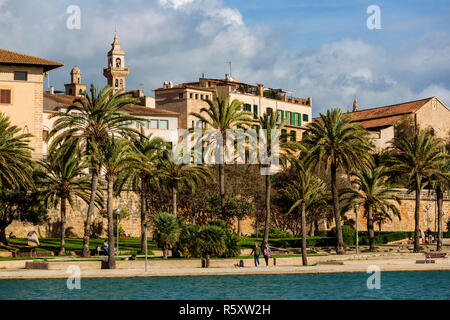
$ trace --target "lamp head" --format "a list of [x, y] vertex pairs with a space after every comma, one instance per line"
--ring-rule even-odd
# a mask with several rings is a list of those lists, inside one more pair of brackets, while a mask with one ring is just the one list
[[356, 203], [354, 206], [356, 210], [358, 209], [360, 205], [358, 204], [360, 203]]
[[121, 214], [120, 213], [120, 208], [119, 208], [115, 209], [116, 216], [117, 215]]

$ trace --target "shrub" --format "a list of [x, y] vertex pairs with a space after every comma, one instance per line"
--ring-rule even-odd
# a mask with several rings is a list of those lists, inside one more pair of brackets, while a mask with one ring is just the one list
[[199, 233], [199, 237], [201, 246], [201, 251], [203, 256], [219, 256], [225, 253], [226, 249], [225, 236], [226, 236], [225, 231], [221, 228], [217, 226], [211, 225], [206, 226], [202, 227]]
[[201, 243], [199, 234], [200, 234], [200, 225], [183, 225], [182, 228], [177, 246], [177, 250], [181, 252], [184, 256], [188, 258], [195, 257], [201, 257]]
[[[284, 238], [293, 238], [293, 235], [287, 231], [281, 229], [277, 227], [270, 226], [269, 229], [269, 238], [277, 238], [275, 239]], [[264, 235], [264, 229], [259, 229], [258, 232], [258, 236], [261, 237]], [[256, 231], [252, 236], [252, 237], [256, 237]]]
[[235, 257], [240, 255], [240, 246], [238, 245], [238, 241], [239, 241], [238, 237], [232, 233], [229, 227], [227, 222], [222, 220], [209, 220], [208, 225], [212, 226], [216, 226], [220, 228], [225, 232], [224, 239], [225, 245], [225, 249], [224, 253], [219, 256], [226, 258], [227, 257]]
[[[353, 245], [355, 237], [356, 237], [355, 230], [349, 226], [345, 225], [343, 225], [342, 228], [342, 234], [345, 245]], [[337, 238], [336, 229], [336, 227], [333, 227], [330, 231], [330, 233], [329, 233], [332, 237]]]
[[163, 250], [163, 256], [165, 260], [167, 257], [168, 250], [173, 248], [177, 244], [180, 235], [181, 229], [179, 221], [176, 216], [165, 212], [162, 212], [154, 217], [154, 239], [157, 244], [159, 248]]

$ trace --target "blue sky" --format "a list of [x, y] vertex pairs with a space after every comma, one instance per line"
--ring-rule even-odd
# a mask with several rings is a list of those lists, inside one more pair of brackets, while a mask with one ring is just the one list
[[[378, 106], [437, 95], [446, 105], [450, 104], [450, 1], [391, 0], [387, 1], [344, 0], [334, 1], [307, 0], [302, 1], [236, 0], [156, 0], [102, 1], [0, 0], [0, 42], [2, 48], [56, 60], [65, 63], [64, 67], [51, 72], [50, 80], [57, 90], [62, 90], [69, 79], [70, 69], [76, 65], [82, 69], [84, 82], [105, 86], [106, 80], [102, 75], [102, 68], [106, 66], [106, 53], [110, 48], [116, 25], [121, 44], [126, 53], [126, 63], [131, 70], [127, 80], [127, 89], [137, 89], [142, 82], [146, 94], [152, 95], [152, 89], [160, 87], [165, 80], [175, 82], [195, 81], [203, 73], [210, 77], [223, 77], [228, 68], [225, 61], [232, 60], [233, 77], [247, 83], [264, 83], [267, 87], [291, 89], [297, 97], [312, 97], [314, 117], [331, 106], [346, 109], [357, 95], [361, 108]], [[374, 4], [379, 5], [381, 12], [381, 30], [370, 30], [366, 27], [367, 7]], [[77, 4], [81, 11], [81, 29], [71, 30], [66, 28], [67, 6]]]

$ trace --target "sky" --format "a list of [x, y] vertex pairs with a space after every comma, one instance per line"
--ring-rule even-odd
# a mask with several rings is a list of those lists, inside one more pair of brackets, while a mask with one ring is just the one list
[[[161, 87], [165, 80], [175, 83], [197, 81], [199, 77], [223, 78], [229, 71], [228, 61], [232, 60], [232, 78], [251, 84], [263, 83], [266, 87], [290, 89], [295, 97], [312, 97], [313, 117], [331, 107], [339, 107], [346, 111], [356, 95], [361, 109], [392, 104], [435, 96], [450, 107], [450, 0], [369, 0], [271, 0], [111, 0], [107, 1], [65, 0], [0, 0], [0, 48], [6, 49], [62, 62], [65, 66], [50, 72], [50, 83], [57, 90], [64, 90], [64, 84], [70, 81], [70, 70], [76, 65], [82, 70], [82, 82], [103, 87], [107, 83], [101, 72], [107, 65], [107, 56], [116, 30], [121, 47], [126, 53], [125, 64], [131, 68], [127, 81], [127, 90], [143, 88], [146, 95], [153, 96], [152, 89]], [[372, 15], [366, 8], [376, 4], [380, 10], [380, 29], [368, 29], [367, 21]], [[80, 28], [67, 28], [67, 21], [75, 21], [67, 10], [72, 4], [80, 8]]]

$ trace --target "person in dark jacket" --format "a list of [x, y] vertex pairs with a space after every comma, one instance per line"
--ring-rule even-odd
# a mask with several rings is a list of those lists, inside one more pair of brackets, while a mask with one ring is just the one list
[[262, 251], [266, 264], [267, 269], [269, 265], [269, 259], [271, 255], [271, 250], [266, 242], [265, 244], [264, 242], [263, 246]]
[[250, 255], [254, 254], [254, 258], [255, 268], [258, 268], [260, 266], [259, 257], [261, 254], [261, 248], [259, 247], [257, 242], [255, 242], [255, 245], [250, 254]]

